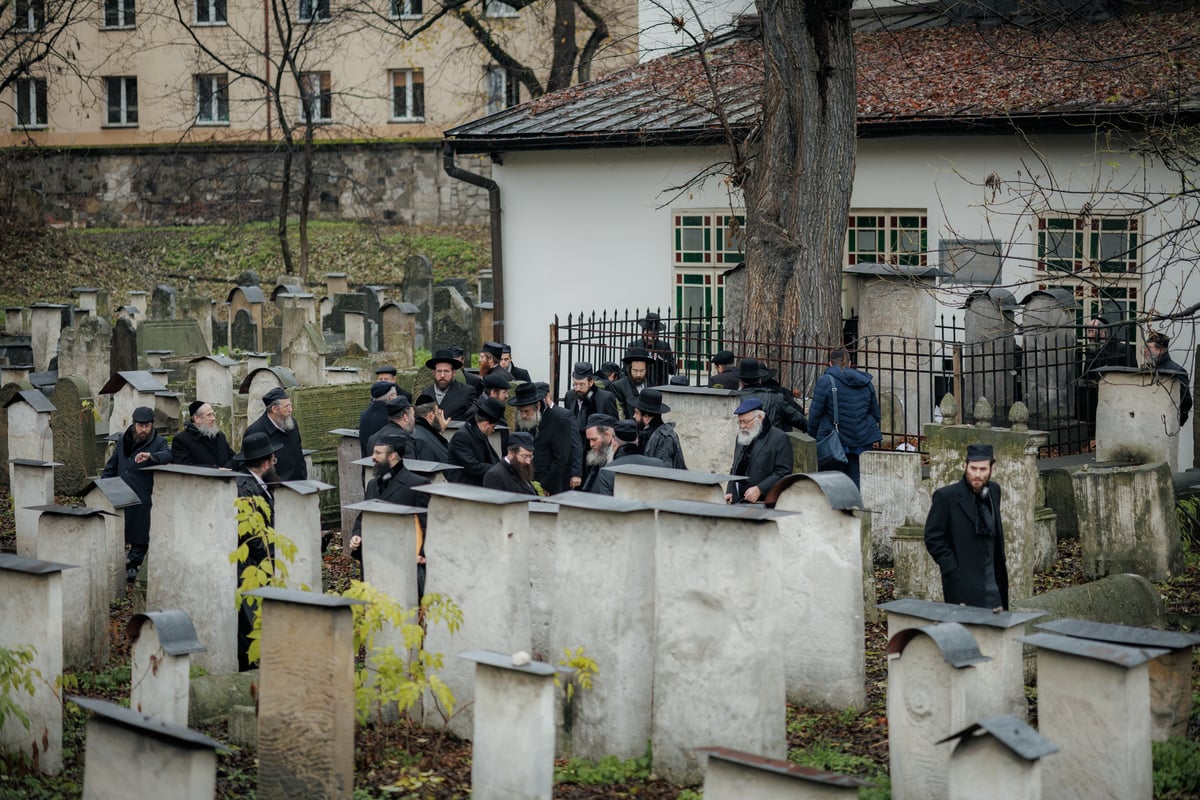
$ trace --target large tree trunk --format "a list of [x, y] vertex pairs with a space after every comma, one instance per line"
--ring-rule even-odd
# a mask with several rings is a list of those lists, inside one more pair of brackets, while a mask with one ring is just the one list
[[575, 0], [555, 0], [555, 20], [553, 32], [553, 56], [550, 74], [546, 86], [547, 93], [571, 86], [578, 49], [576, 43], [576, 23]]
[[832, 345], [840, 343], [842, 259], [854, 170], [856, 105], [856, 73], [849, 13], [852, 0], [757, 0], [762, 26], [765, 69], [762, 128], [743, 184], [746, 212], [746, 265], [737, 279], [741, 295], [738, 315], [730, 320], [736, 333], [752, 341]]

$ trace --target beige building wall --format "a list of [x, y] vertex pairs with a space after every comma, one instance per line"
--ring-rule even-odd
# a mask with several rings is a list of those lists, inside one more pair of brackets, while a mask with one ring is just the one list
[[[433, 15], [390, 19], [389, 0], [328, 0], [329, 20], [305, 25], [298, 18], [301, 0], [291, 0], [285, 16], [281, 0], [227, 0], [227, 25], [196, 25], [196, 0], [136, 0], [133, 28], [104, 28], [104, 5], [130, 0], [96, 0], [68, 33], [78, 45], [72, 61], [37, 65], [31, 74], [47, 82], [47, 120], [36, 128], [17, 128], [15, 86], [0, 96], [0, 146], [119, 146], [156, 143], [278, 140], [281, 136], [280, 112], [271, 98], [276, 85], [285, 122], [303, 136], [300, 95], [291, 70], [280, 76], [281, 54], [293, 51], [296, 72], [329, 73], [330, 123], [315, 126], [318, 139], [390, 139], [439, 138], [444, 129], [488, 113], [488, 67], [495, 63], [459, 19], [449, 14], [413, 36]], [[509, 17], [486, 17], [482, 0], [468, 6], [518, 60], [533, 67], [544, 84], [550, 65], [553, 3], [544, 0]], [[610, 34], [593, 64], [593, 77], [633, 64], [635, 57], [637, 0], [602, 0], [593, 4], [608, 22]], [[422, 119], [393, 119], [392, 80], [395, 70], [421, 70], [426, 110]], [[228, 88], [228, 122], [197, 122], [196, 75], [224, 75]], [[137, 123], [112, 125], [107, 121], [106, 76], [137, 78]], [[581, 12], [577, 21], [580, 48], [592, 28]], [[436, 6], [436, 0], [423, 0], [426, 13]], [[200, 44], [210, 49], [224, 64], [204, 52]], [[522, 86], [519, 100], [530, 97]]]

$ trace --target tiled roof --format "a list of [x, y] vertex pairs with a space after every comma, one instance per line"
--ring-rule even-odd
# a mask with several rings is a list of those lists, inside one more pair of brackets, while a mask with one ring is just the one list
[[[1200, 110], [1200, 14], [1183, 12], [1146, 15], [1052, 29], [1011, 26], [918, 28], [856, 33], [859, 136], [905, 127], [928, 129], [1003, 124], [1018, 121], [1031, 125], [1114, 116]], [[687, 51], [649, 61], [591, 82], [559, 91], [455, 128], [445, 134], [458, 150], [573, 147], [595, 145], [697, 144], [722, 140], [706, 74], [695, 52]], [[762, 85], [762, 50], [759, 41], [734, 36], [709, 48], [710, 69], [732, 126], [747, 129], [757, 118]]]

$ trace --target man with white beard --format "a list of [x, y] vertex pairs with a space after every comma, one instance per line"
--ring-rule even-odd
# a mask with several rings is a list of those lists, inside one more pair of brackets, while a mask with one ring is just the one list
[[211, 405], [200, 400], [196, 400], [189, 405], [189, 418], [183, 429], [173, 437], [171, 445], [172, 464], [224, 468], [231, 468], [234, 454], [223, 431], [217, 426], [216, 415]]
[[588, 421], [586, 432], [589, 444], [587, 459], [589, 471], [582, 491], [612, 496], [614, 491], [615, 473], [605, 467], [634, 464], [666, 468], [667, 464], [660, 459], [642, 455], [637, 443], [638, 431], [636, 423], [632, 420], [616, 420], [606, 415], [593, 415]]
[[725, 497], [727, 503], [760, 503], [777, 481], [793, 471], [794, 458], [791, 443], [786, 434], [771, 425], [767, 419], [761, 399], [755, 397], [744, 400], [734, 411], [739, 431], [736, 440], [731, 474], [747, 476], [741, 480], [729, 481]]
[[525, 383], [517, 386], [507, 404], [516, 408], [515, 429], [530, 433], [534, 438], [534, 480], [550, 495], [579, 487], [582, 482], [582, 443], [570, 414], [560, 407], [551, 407], [546, 404], [548, 389], [547, 385]]
[[278, 387], [270, 390], [262, 398], [265, 408], [264, 414], [248, 426], [243, 434], [243, 442], [250, 433], [264, 433], [270, 441], [282, 445], [276, 452], [276, 471], [280, 481], [306, 480], [308, 476], [301, 441], [300, 432], [295, 423], [292, 401], [283, 389]]

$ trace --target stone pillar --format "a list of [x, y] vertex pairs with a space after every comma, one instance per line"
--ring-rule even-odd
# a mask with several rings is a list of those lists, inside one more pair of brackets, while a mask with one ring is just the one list
[[[653, 755], [655, 772], [675, 783], [695, 783], [703, 776], [694, 749], [699, 746], [736, 747], [777, 759], [786, 756], [783, 587], [780, 572], [783, 556], [777, 519], [783, 513], [759, 508], [678, 501], [657, 502], [655, 569], [655, 616], [653, 714]], [[731, 681], [730, 664], [738, 664], [738, 678]]]
[[1092, 578], [1121, 573], [1136, 573], [1154, 581], [1163, 580], [1180, 571], [1183, 565], [1172, 475], [1166, 462], [1131, 466], [1107, 464], [1088, 465], [1073, 474], [1084, 576]]
[[76, 327], [64, 329], [60, 334], [58, 371], [59, 377], [74, 377], [83, 381], [90, 393], [96, 391], [106, 383], [111, 375], [112, 330], [108, 321], [101, 316], [89, 316], [78, 320]]
[[72, 702], [92, 713], [87, 726], [83, 800], [100, 800], [117, 797], [129, 800], [153, 800], [164, 796], [164, 789], [168, 787], [170, 796], [179, 800], [210, 800], [216, 793], [216, 751], [226, 749], [220, 743], [196, 731], [98, 699], [73, 696]]
[[332, 297], [337, 294], [349, 293], [349, 285], [348, 274], [344, 272], [331, 272], [325, 274], [325, 283], [327, 294]]
[[1182, 384], [1174, 375], [1115, 368], [1103, 370], [1099, 381], [1096, 417], [1096, 462], [1116, 461], [1139, 463], [1167, 462], [1172, 473], [1179, 471], [1179, 406]]
[[1040, 733], [1061, 747], [1061, 752], [1044, 767], [1043, 794], [1048, 798], [1116, 798], [1149, 800], [1153, 794], [1148, 660], [1167, 654], [1166, 649], [1138, 648], [1036, 632], [1019, 640], [1037, 649], [1038, 720]]
[[19, 688], [14, 689], [10, 697], [29, 717], [28, 729], [12, 715], [8, 715], [0, 731], [0, 751], [22, 754], [35, 762], [42, 773], [54, 775], [62, 770], [62, 699], [55, 682], [63, 672], [63, 571], [75, 569], [70, 565], [43, 561], [0, 552], [0, 618], [5, 622], [0, 627], [0, 647], [8, 649], [31, 646], [36, 648], [30, 665], [43, 679], [34, 681], [32, 695]]
[[62, 628], [64, 665], [80, 670], [107, 661], [109, 604], [108, 585], [108, 561], [105, 528], [101, 510], [80, 506], [64, 506], [49, 504], [27, 509], [40, 512], [37, 542], [37, 559], [47, 561], [70, 559], [80, 562], [79, 569], [70, 571], [63, 577]]
[[366, 317], [364, 313], [355, 311], [345, 311], [344, 315], [345, 333], [345, 342], [346, 346], [355, 345], [367, 351], [373, 349], [367, 347], [366, 324]]
[[856, 486], [842, 473], [818, 473], [780, 481], [774, 509], [793, 513], [776, 519], [782, 543], [782, 559], [779, 563], [783, 586], [783, 622], [787, 701], [793, 705], [835, 709], [864, 708], [866, 704], [865, 683], [863, 563], [861, 518], [854, 512], [861, 504]]
[[151, 520], [146, 608], [179, 609], [188, 614], [207, 650], [196, 657], [196, 663], [211, 673], [236, 672], [238, 668], [237, 649], [237, 612], [235, 596], [239, 581], [236, 565], [228, 560], [238, 544], [236, 473], [231, 471], [178, 465], [154, 466], [154, 487]]
[[135, 309], [138, 317], [145, 318], [147, 314], [149, 300], [147, 291], [129, 291], [129, 305]]
[[1075, 420], [1074, 410], [1078, 364], [1072, 356], [1076, 346], [1076, 316], [1078, 304], [1071, 289], [1038, 289], [1020, 301], [1024, 308], [1022, 315], [1023, 346], [1022, 371], [1025, 404], [1030, 407], [1032, 425], [1038, 428], [1058, 427], [1058, 420]]
[[416, 319], [419, 309], [415, 304], [403, 302], [397, 303], [387, 303], [382, 310], [382, 343], [384, 351], [398, 354], [400, 364], [407, 365], [414, 363], [414, 346], [416, 338]]
[[10, 383], [27, 383], [32, 369], [32, 365], [0, 365], [0, 386], [7, 385]]
[[868, 450], [860, 455], [861, 493], [863, 507], [871, 513], [872, 550], [876, 559], [887, 560], [892, 559], [892, 540], [898, 529], [912, 521], [923, 520], [928, 512], [930, 501], [921, 484], [921, 453], [889, 450]]
[[991, 660], [976, 665], [977, 682], [985, 701], [978, 711], [986, 715], [1007, 714], [1022, 720], [1028, 718], [1025, 691], [1023, 648], [1018, 641], [1029, 622], [1044, 616], [1044, 611], [994, 613], [990, 610], [911, 599], [883, 603], [880, 608], [887, 612], [889, 640], [903, 630], [922, 627], [932, 623], [957, 623], [962, 625], [975, 640], [981, 653]]
[[655, 565], [654, 511], [640, 502], [580, 492], [569, 492], [554, 496], [559, 506], [555, 548], [550, 654], [583, 647], [586, 655], [602, 667], [594, 679], [592, 691], [575, 694], [569, 714], [564, 710], [564, 742], [571, 756], [598, 760], [609, 753], [623, 760], [642, 756], [652, 733], [652, 700], [654, 675]]
[[529, 502], [529, 528], [530, 578], [531, 652], [535, 654], [551, 653], [551, 629], [555, 588], [556, 540], [559, 506], [554, 502]]
[[39, 507], [54, 503], [54, 468], [61, 465], [56, 462], [16, 458], [9, 460], [11, 496], [20, 499], [14, 504], [15, 548], [17, 554], [32, 559], [37, 556], [38, 521], [41, 514]]
[[83, 498], [85, 505], [104, 511], [105, 535], [105, 549], [108, 560], [108, 596], [113, 599], [125, 596], [126, 578], [124, 528], [124, 509], [141, 503], [137, 496], [120, 477], [109, 478], [97, 478], [85, 492]]
[[[355, 514], [362, 514], [363, 558], [364, 581], [369, 582], [405, 608], [414, 608], [418, 603], [417, 566], [417, 515], [425, 513], [423, 508], [400, 505], [374, 499], [360, 502], [348, 507]], [[395, 644], [389, 640], [383, 644]]]
[[225, 356], [213, 355], [192, 359], [191, 363], [195, 365], [195, 398], [215, 406], [219, 405], [232, 408], [234, 395], [232, 370], [239, 362]]
[[325, 367], [324, 372], [324, 383], [328, 385], [343, 385], [357, 383], [361, 382], [362, 378], [360, 371], [356, 367], [345, 366], [343, 367]]
[[[1013, 401], [1015, 388], [1013, 378], [1016, 366], [1015, 317], [1016, 300], [1008, 290], [998, 288], [973, 293], [966, 303], [967, 310], [964, 316], [965, 343], [962, 349], [963, 380], [961, 406], [964, 411], [964, 421], [993, 425], [1007, 418], [1009, 407]], [[976, 403], [982, 397], [989, 401], [993, 413], [988, 419], [975, 420]]]
[[735, 476], [632, 464], [605, 467], [616, 473], [613, 497], [652, 503], [662, 500], [684, 500], [720, 504], [724, 504], [725, 487], [727, 482]]
[[38, 303], [31, 305], [31, 341], [33, 353], [34, 371], [48, 371], [51, 360], [57, 355], [59, 341], [64, 322], [64, 312], [69, 312], [69, 307], [61, 304]]
[[726, 748], [701, 748], [697, 751], [706, 757], [702, 795], [707, 800], [797, 800], [810, 798], [814, 800], [853, 800], [859, 796], [859, 789], [874, 785], [849, 776], [800, 766], [788, 761], [767, 758]]
[[471, 796], [477, 800], [549, 800], [553, 792], [555, 740], [555, 666], [536, 661], [520, 664], [513, 656], [478, 650], [460, 654], [460, 658], [474, 663], [474, 717]]
[[954, 622], [902, 630], [888, 641], [888, 687], [889, 757], [893, 800], [942, 800], [948, 797], [947, 777], [950, 749], [938, 744], [946, 737], [988, 713], [980, 713], [979, 704], [984, 699], [978, 685], [978, 675], [973, 666], [987, 661], [969, 632], [960, 624]]
[[955, 743], [950, 759], [948, 779], [948, 796], [950, 800], [1041, 800], [1043, 775], [1040, 758], [1057, 753], [1059, 748], [1018, 718], [1006, 715], [981, 720], [950, 737]]
[[54, 457], [54, 441], [51, 417], [55, 408], [48, 398], [37, 389], [24, 389], [13, 394], [7, 403], [8, 441], [8, 455], [10, 459], [48, 460]]
[[179, 726], [187, 726], [190, 682], [190, 654], [204, 651], [204, 646], [197, 640], [195, 629], [186, 613], [179, 611], [158, 611], [136, 614], [129, 620], [126, 633], [131, 642], [131, 678], [130, 709]]
[[5, 334], [9, 336], [18, 336], [27, 335], [28, 331], [26, 322], [29, 312], [25, 307], [19, 306], [5, 308]]
[[672, 410], [671, 418], [676, 424], [676, 431], [689, 468], [697, 472], [721, 473], [730, 468], [732, 462], [737, 431], [734, 410], [742, 400], [740, 393], [731, 390], [685, 386], [662, 386], [661, 391]]
[[248, 593], [262, 599], [262, 626], [257, 750], [259, 759], [257, 797], [267, 800], [312, 797], [349, 800], [353, 796], [355, 703], [354, 690], [353, 606], [360, 602], [332, 595], [265, 588]]
[[339, 436], [337, 453], [338, 457], [338, 487], [341, 517], [342, 546], [348, 552], [352, 526], [356, 513], [348, 507], [362, 501], [365, 495], [364, 482], [364, 467], [354, 464], [361, 457], [361, 448], [357, 429], [338, 428], [328, 432], [333, 435]]
[[900, 526], [893, 536], [894, 596], [896, 600], [909, 598], [941, 603], [944, 599], [939, 567], [928, 553], [924, 543], [924, 530], [922, 526]]
[[288, 588], [317, 592], [322, 591], [322, 541], [320, 507], [320, 492], [334, 488], [332, 485], [315, 480], [281, 482], [274, 489], [274, 528], [290, 538], [296, 547], [295, 557], [288, 567]]
[[[100, 290], [92, 287], [81, 287], [72, 287], [71, 294], [76, 297], [76, 304], [79, 309], [93, 315], [97, 315], [97, 300]], [[108, 313], [106, 309], [101, 313]]]
[[[463, 625], [453, 635], [442, 626], [431, 626], [426, 634], [425, 649], [432, 653], [456, 653], [464, 644], [504, 652], [528, 652], [531, 645], [529, 562], [529, 496], [497, 491], [456, 482], [416, 487], [431, 495], [428, 511], [428, 532], [424, 550], [429, 564], [426, 580], [426, 594], [442, 594], [453, 600], [463, 612]], [[473, 676], [470, 667], [447, 660], [441, 676], [462, 708], [473, 701]], [[453, 719], [449, 729], [463, 738], [472, 732], [471, 709], [466, 708]], [[444, 724], [428, 702], [424, 723], [440, 727]]]

